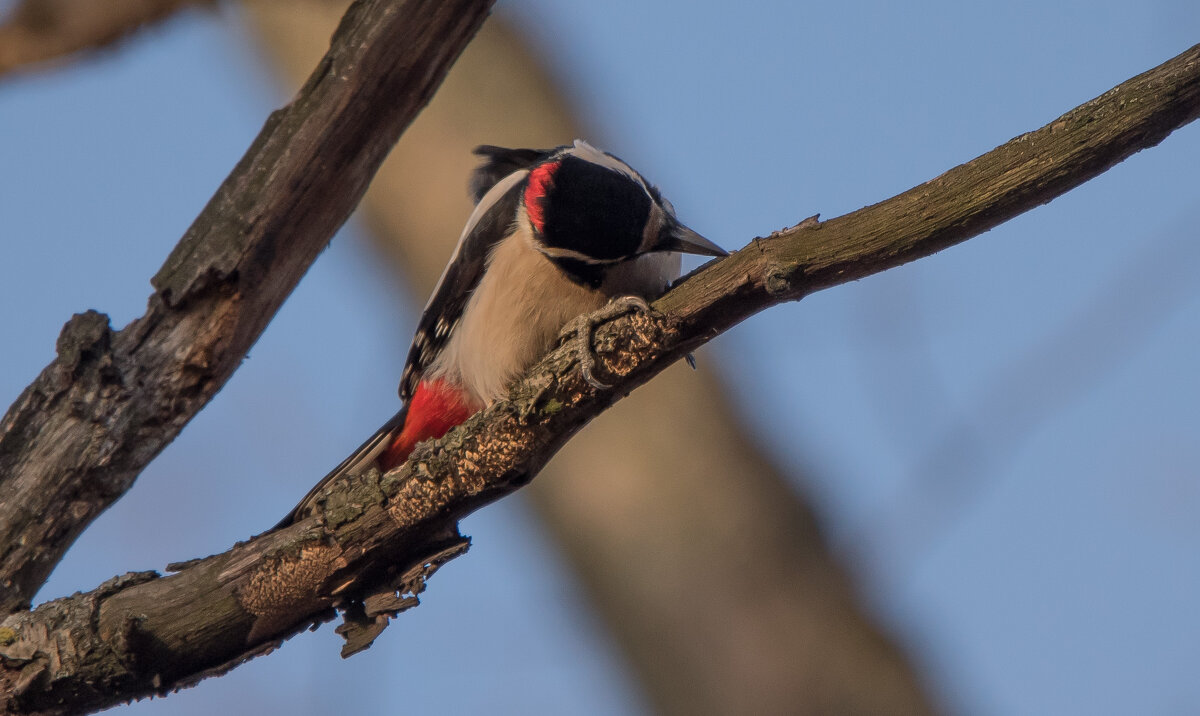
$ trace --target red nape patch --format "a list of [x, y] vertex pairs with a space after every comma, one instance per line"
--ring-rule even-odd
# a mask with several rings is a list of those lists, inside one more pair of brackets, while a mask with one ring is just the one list
[[544, 231], [544, 223], [545, 219], [543, 201], [552, 186], [554, 173], [560, 167], [561, 161], [543, 163], [532, 170], [528, 178], [528, 182], [524, 195], [524, 202], [527, 214], [534, 229], [540, 234]]
[[417, 444], [424, 440], [440, 438], [450, 429], [462, 423], [476, 411], [467, 404], [462, 391], [442, 380], [419, 382], [409, 405], [403, 429], [379, 458], [379, 469], [386, 471], [403, 463]]

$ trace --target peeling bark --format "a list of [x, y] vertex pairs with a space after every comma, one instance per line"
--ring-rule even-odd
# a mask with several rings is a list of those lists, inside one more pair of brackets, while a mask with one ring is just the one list
[[[935, 711], [917, 671], [896, 642], [858, 600], [853, 581], [831, 553], [801, 486], [812, 477], [786, 473], [770, 460], [726, 397], [726, 387], [714, 362], [703, 356], [697, 371], [676, 364], [637, 391], [620, 409], [601, 415], [573, 438], [523, 492], [571, 567], [586, 597], [624, 654], [632, 674], [655, 712], [662, 714], [780, 713], [929, 714]], [[392, 151], [364, 197], [361, 212], [378, 252], [389, 259], [418, 307], [430, 294], [472, 208], [462, 184], [474, 167], [476, 145], [551, 146], [605, 132], [597, 127], [582, 128], [544, 60], [502, 15], [488, 22], [463, 54], [432, 101]], [[273, 0], [245, 1], [249, 23], [286, 75], [284, 87], [294, 92], [323, 50], [323, 44], [345, 4], [344, 0], [297, 0], [284, 6]]]
[[104, 315], [88, 311], [67, 323], [59, 340], [59, 354], [0, 420], [0, 614], [24, 608], [80, 531], [130, 487], [139, 472], [219, 390], [319, 252], [357, 204], [371, 176], [401, 132], [432, 95], [446, 71], [481, 24], [490, 6], [489, 0], [363, 0], [350, 7], [326, 55], [292, 103], [271, 115], [257, 139], [181, 240], [152, 282], [155, 289], [144, 316], [115, 332]]
[[[12, 713], [67, 713], [181, 685], [274, 648], [286, 636], [330, 615], [330, 607], [344, 606], [355, 624], [369, 603], [376, 618], [411, 603], [403, 575], [423, 574], [464, 545], [454, 526], [459, 518], [527, 483], [556, 450], [587, 421], [690, 350], [753, 313], [823, 288], [890, 268], [974, 236], [1005, 219], [1047, 202], [1200, 115], [1200, 50], [1198, 46], [1038, 129], [901, 195], [823, 224], [812, 221], [754, 242], [731, 257], [708, 264], [653, 305], [660, 313], [622, 317], [596, 330], [599, 378], [614, 383], [612, 390], [595, 391], [580, 377], [569, 349], [558, 347], [511, 390], [508, 400], [491, 406], [439, 441], [421, 444], [404, 466], [383, 475], [373, 471], [332, 483], [314, 503], [314, 513], [285, 529], [260, 536], [225, 553], [179, 566], [180, 572], [167, 578], [141, 573], [112, 581], [92, 592], [52, 602], [0, 621], [0, 691]], [[103, 703], [95, 701], [94, 684], [106, 685]]]

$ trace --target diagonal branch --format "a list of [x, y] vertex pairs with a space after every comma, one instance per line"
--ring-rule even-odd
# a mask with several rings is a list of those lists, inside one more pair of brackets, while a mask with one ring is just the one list
[[525, 485], [568, 438], [594, 416], [690, 350], [752, 314], [770, 306], [901, 264], [965, 240], [1071, 189], [1200, 115], [1200, 49], [1199, 45], [1052, 122], [894, 198], [822, 224], [813, 221], [753, 242], [730, 258], [709, 264], [654, 304], [662, 313], [621, 318], [596, 331], [600, 364], [616, 387], [594, 392], [579, 376], [569, 350], [560, 347], [542, 360], [510, 393], [509, 400], [492, 406], [441, 440], [421, 445], [405, 465], [383, 476], [373, 472], [329, 486], [314, 514], [281, 531], [265, 534], [219, 555], [176, 566], [178, 573], [164, 578], [147, 572], [118, 578], [89, 593], [47, 603], [34, 611], [11, 615], [0, 626], [0, 693], [10, 693], [12, 712], [69, 711], [174, 688], [274, 648], [281, 639], [331, 615], [331, 607], [346, 607], [348, 649], [364, 648], [394, 614], [413, 605], [427, 573], [465, 548], [455, 526], [458, 518]]
[[[655, 713], [780, 713], [931, 714], [935, 709], [911, 661], [860, 603], [851, 580], [829, 550], [811, 506], [794, 486], [814, 475], [793, 467], [787, 476], [763, 451], [749, 426], [736, 415], [714, 362], [704, 359], [696, 372], [676, 365], [648, 383], [618, 410], [593, 421], [557, 453], [523, 494], [571, 566], [587, 600], [614, 639]], [[482, 140], [504, 146], [551, 144], [586, 135], [542, 58], [501, 15], [488, 22], [459, 59], [434, 98], [388, 156], [359, 207], [376, 249], [391, 261], [417, 306], [427, 299], [472, 207], [459, 182], [475, 167], [470, 150]], [[346, 4], [345, 0], [243, 0], [254, 33], [293, 83], [303, 82]]]
[[73, 317], [58, 339], [58, 356], [16, 401], [0, 423], [0, 615], [25, 606], [81, 530], [131, 486], [137, 474], [220, 389], [313, 260], [357, 204], [373, 174], [398, 136], [431, 96], [447, 70], [485, 18], [491, 0], [359, 0], [348, 10], [329, 50], [292, 103], [271, 115], [258, 137], [151, 281], [155, 289], [145, 314], [120, 331], [110, 330], [107, 317], [92, 311]]
[[1200, 48], [1199, 44], [1158, 67], [1129, 80], [1065, 114], [1040, 129], [1018, 136], [1000, 147], [890, 199], [823, 223], [807, 231], [800, 226], [753, 242], [752, 246], [698, 276], [707, 288], [669, 294], [660, 305], [663, 310], [680, 316], [694, 330], [723, 330], [768, 305], [790, 300], [921, 258], [982, 233], [1003, 222], [1051, 200], [1108, 169], [1138, 151], [1156, 145], [1175, 129], [1195, 119], [1200, 111]]

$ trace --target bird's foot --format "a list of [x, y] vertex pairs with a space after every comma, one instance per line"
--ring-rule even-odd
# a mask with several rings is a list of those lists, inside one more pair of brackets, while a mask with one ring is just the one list
[[562, 336], [568, 336], [568, 343], [574, 353], [584, 379], [594, 388], [602, 390], [608, 389], [612, 386], [597, 379], [594, 374], [596, 362], [592, 347], [592, 339], [595, 328], [607, 322], [632, 311], [647, 313], [651, 312], [650, 306], [642, 297], [634, 295], [614, 297], [608, 304], [593, 313], [581, 315], [567, 323], [562, 330]]

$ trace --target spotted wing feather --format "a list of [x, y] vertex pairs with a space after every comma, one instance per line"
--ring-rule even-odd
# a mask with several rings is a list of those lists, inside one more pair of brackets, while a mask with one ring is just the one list
[[399, 391], [401, 399], [407, 402], [412, 396], [426, 368], [444, 347], [455, 329], [472, 292], [482, 276], [490, 253], [495, 244], [511, 233], [519, 204], [521, 181], [527, 173], [527, 167], [549, 155], [553, 151], [519, 149], [511, 150], [488, 146], [475, 151], [488, 159], [476, 172], [472, 182], [472, 190], [478, 195], [478, 203], [452, 257], [420, 318], [401, 378]]
[[400, 395], [405, 405], [369, 439], [319, 482], [276, 528], [291, 524], [309, 511], [312, 503], [328, 483], [342, 475], [361, 471], [386, 449], [405, 424], [409, 402], [426, 367], [444, 346], [455, 328], [470, 295], [481, 278], [492, 247], [510, 233], [518, 206], [521, 182], [530, 167], [558, 150], [508, 149], [492, 146], [481, 146], [474, 151], [487, 160], [473, 173], [471, 190], [477, 205], [452, 257], [420, 319], [401, 379]]
[[374, 459], [386, 450], [395, 434], [402, 429], [408, 412], [408, 406], [404, 405], [397, 413], [341, 463], [322, 478], [289, 513], [289, 514], [272, 529], [279, 529], [294, 523], [309, 513], [319, 494], [334, 480], [346, 474], [359, 474], [373, 463]]

